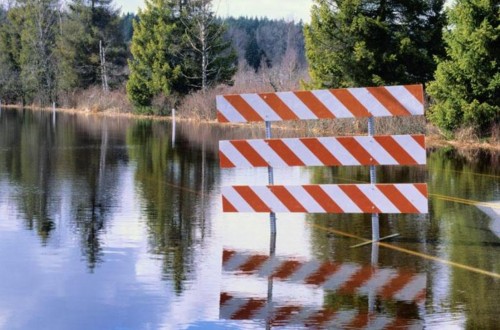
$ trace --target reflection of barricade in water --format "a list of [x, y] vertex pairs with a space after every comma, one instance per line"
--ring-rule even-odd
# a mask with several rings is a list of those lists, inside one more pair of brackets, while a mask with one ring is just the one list
[[314, 260], [309, 261], [297, 259], [288, 259], [265, 255], [235, 252], [231, 250], [223, 250], [223, 271], [238, 275], [251, 275], [318, 287], [328, 291], [334, 291], [339, 294], [347, 294], [366, 295], [373, 293], [383, 299], [388, 299], [420, 303], [425, 300], [426, 290], [426, 274], [388, 268], [376, 268], [371, 265], [364, 266], [354, 263], [319, 262]]
[[316, 328], [370, 329], [422, 329], [421, 319], [410, 319], [399, 316], [394, 316], [387, 313], [370, 313], [366, 311], [360, 311], [352, 309], [338, 309], [331, 307], [318, 308], [315, 306], [305, 306], [300, 304], [286, 303], [281, 304], [277, 302], [268, 303], [267, 299], [257, 298], [245, 298], [237, 297], [230, 293], [222, 292], [220, 298], [220, 319], [231, 320], [253, 320], [257, 322], [265, 322], [268, 326], [277, 327], [293, 326], [295, 328], [303, 328], [307, 327]]
[[[401, 328], [405, 329], [422, 328], [420, 313], [426, 296], [426, 274], [404, 269], [398, 269], [353, 263], [321, 262], [303, 258], [285, 257], [224, 249], [222, 264], [223, 275], [226, 283], [221, 292], [220, 305], [220, 318], [227, 320], [251, 320], [260, 324], [265, 322], [267, 328], [283, 326], [323, 328], [384, 329]], [[267, 281], [268, 288], [267, 297], [263, 297], [263, 292], [259, 293], [257, 287]], [[241, 279], [245, 280], [245, 286], [238, 285], [234, 288], [229, 288], [231, 281]], [[311, 292], [316, 299], [305, 298], [304, 292], [297, 294], [297, 289]]]

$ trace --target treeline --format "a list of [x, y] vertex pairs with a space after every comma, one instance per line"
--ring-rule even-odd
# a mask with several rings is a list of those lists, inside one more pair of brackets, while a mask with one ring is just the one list
[[96, 95], [109, 100], [123, 100], [114, 105], [145, 113], [168, 114], [172, 107], [185, 108], [184, 114], [204, 118], [214, 118], [213, 102], [205, 102], [216, 93], [235, 92], [276, 91], [294, 88], [329, 88], [417, 83], [426, 83], [429, 105], [428, 118], [445, 131], [452, 132], [467, 127], [480, 136], [489, 135], [500, 136], [500, 9], [499, 0], [456, 0], [449, 9], [444, 9], [444, 0], [381, 1], [377, 0], [314, 0], [309, 24], [245, 17], [221, 19], [215, 15], [211, 0], [146, 0], [144, 8], [137, 14], [120, 14], [111, 0], [71, 0], [64, 6], [62, 0], [13, 0], [0, 8], [0, 97], [6, 102], [48, 104], [52, 102], [73, 107], [81, 106], [77, 99], [91, 99]]

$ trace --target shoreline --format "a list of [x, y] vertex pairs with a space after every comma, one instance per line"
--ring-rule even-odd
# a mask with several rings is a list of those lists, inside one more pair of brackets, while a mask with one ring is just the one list
[[[493, 144], [484, 142], [447, 140], [443, 137], [438, 135], [426, 135], [425, 137], [426, 149], [437, 149], [449, 147], [462, 151], [481, 150], [493, 152], [500, 152], [500, 144]], [[120, 117], [132, 119], [141, 119], [159, 121], [173, 121], [173, 116], [144, 115], [127, 112], [115, 111], [111, 109], [103, 111], [92, 111], [88, 109], [64, 108], [55, 108], [56, 112], [81, 115], [87, 115], [102, 117]], [[52, 107], [23, 106], [17, 105], [6, 105], [0, 104], [0, 109], [4, 108], [9, 109], [19, 109], [23, 108], [35, 111], [55, 111]], [[175, 121], [204, 123], [214, 125], [220, 125], [216, 120], [199, 120], [186, 118], [177, 115], [175, 117]], [[234, 124], [232, 124], [238, 126], [240, 125]]]

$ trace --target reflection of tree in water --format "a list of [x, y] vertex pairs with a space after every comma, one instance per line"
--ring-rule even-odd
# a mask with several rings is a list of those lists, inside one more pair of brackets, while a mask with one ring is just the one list
[[74, 195], [72, 199], [74, 213], [75, 225], [81, 238], [82, 254], [85, 256], [90, 272], [102, 261], [102, 249], [101, 236], [107, 225], [107, 220], [110, 216], [117, 201], [118, 196], [117, 192], [120, 173], [116, 165], [121, 161], [126, 161], [125, 151], [121, 153], [114, 149], [110, 151], [110, 146], [115, 146], [119, 141], [109, 141], [125, 128], [115, 121], [101, 120], [79, 121], [77, 119], [76, 126], [79, 131], [75, 134], [78, 138], [73, 149], [74, 167], [73, 171], [78, 179], [73, 179], [78, 183], [73, 192]]
[[27, 228], [31, 230], [36, 230], [43, 243], [46, 244], [55, 225], [50, 211], [53, 185], [51, 181], [52, 177], [51, 168], [54, 164], [54, 148], [56, 136], [52, 130], [44, 128], [50, 124], [49, 118], [40, 114], [27, 111], [7, 111], [2, 113], [2, 117], [0, 121], [0, 148], [6, 148], [7, 152], [3, 158], [5, 167], [11, 178], [19, 187], [19, 194], [15, 196], [19, 209], [24, 215]]
[[153, 252], [162, 256], [163, 260], [163, 272], [166, 279], [173, 280], [176, 292], [180, 293], [183, 289], [183, 284], [193, 269], [195, 245], [202, 243], [205, 234], [204, 215], [205, 210], [203, 205], [207, 192], [204, 188], [212, 186], [215, 174], [213, 160], [207, 162], [203, 148], [194, 148], [183, 140], [182, 136], [177, 138], [177, 146], [174, 150], [171, 145], [171, 133], [166, 124], [161, 123], [139, 122], [128, 134], [128, 144], [139, 146], [131, 149], [130, 156], [137, 164], [136, 179], [139, 189], [143, 196], [144, 211], [146, 215], [150, 242]]

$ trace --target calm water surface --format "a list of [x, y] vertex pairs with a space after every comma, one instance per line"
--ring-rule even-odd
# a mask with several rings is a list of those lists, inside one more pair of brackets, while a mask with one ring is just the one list
[[[500, 195], [500, 155], [476, 152], [465, 154], [446, 149], [429, 152], [427, 167], [385, 167], [377, 169], [379, 182], [428, 182], [430, 194], [430, 213], [426, 215], [381, 215], [381, 235], [401, 234], [387, 241], [390, 247], [350, 247], [361, 242], [357, 237], [371, 237], [370, 215], [278, 215], [275, 255], [269, 259], [271, 242], [268, 214], [225, 214], [221, 212], [220, 187], [229, 184], [267, 184], [267, 170], [219, 170], [217, 144], [218, 139], [263, 137], [262, 131], [177, 123], [174, 139], [171, 123], [10, 110], [0, 111], [0, 329], [227, 329], [294, 328], [445, 328], [498, 329], [500, 322], [500, 239], [495, 233]], [[345, 168], [276, 169], [275, 183], [347, 183], [369, 181], [368, 168]], [[426, 255], [489, 272], [485, 274], [429, 259]], [[489, 216], [470, 201], [490, 202]], [[421, 255], [411, 254], [391, 247], [408, 249]]]

